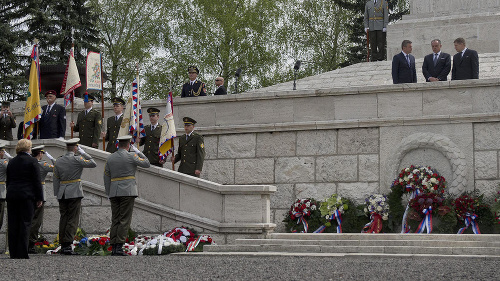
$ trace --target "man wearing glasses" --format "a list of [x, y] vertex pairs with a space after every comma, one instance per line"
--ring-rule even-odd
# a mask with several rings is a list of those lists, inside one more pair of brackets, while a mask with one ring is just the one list
[[196, 79], [199, 73], [198, 67], [194, 66], [190, 66], [188, 69], [189, 81], [183, 85], [181, 96], [182, 97], [189, 97], [206, 96], [206, 90], [205, 83], [202, 82]]
[[224, 86], [224, 78], [222, 77], [218, 77], [215, 79], [216, 91], [215, 90], [214, 95], [227, 95], [227, 92]]

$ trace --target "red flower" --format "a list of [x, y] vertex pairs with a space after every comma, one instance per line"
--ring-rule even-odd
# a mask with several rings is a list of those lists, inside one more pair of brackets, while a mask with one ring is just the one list
[[99, 244], [103, 246], [106, 244], [106, 240], [104, 238], [100, 238], [102, 239], [99, 239]]
[[107, 251], [112, 251], [112, 246], [111, 246], [107, 248]]

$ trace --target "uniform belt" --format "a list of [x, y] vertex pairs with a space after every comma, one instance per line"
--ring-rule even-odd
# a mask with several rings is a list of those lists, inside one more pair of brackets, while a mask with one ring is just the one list
[[382, 17], [373, 17], [369, 18], [369, 20], [381, 20], [384, 18]]
[[41, 182], [42, 185], [45, 185], [45, 182]]
[[82, 180], [80, 179], [73, 179], [75, 180], [62, 181], [59, 183], [64, 184], [79, 182]]
[[117, 181], [132, 179], [135, 179], [135, 176], [124, 176], [126, 177], [122, 177], [112, 178], [111, 180], [112, 182]]
[[0, 182], [0, 184], [6, 184], [6, 182]]

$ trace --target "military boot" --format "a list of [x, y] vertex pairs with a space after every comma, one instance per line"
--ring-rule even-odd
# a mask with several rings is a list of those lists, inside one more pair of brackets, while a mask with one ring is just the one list
[[123, 244], [119, 243], [115, 244], [115, 250], [114, 254], [111, 255], [118, 256], [128, 256], [128, 254], [124, 253], [123, 248]]

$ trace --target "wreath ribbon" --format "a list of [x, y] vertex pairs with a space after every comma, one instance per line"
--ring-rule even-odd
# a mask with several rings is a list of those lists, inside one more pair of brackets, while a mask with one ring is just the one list
[[[292, 215], [293, 216], [296, 218], [297, 218], [297, 224], [300, 224], [302, 221], [302, 223], [304, 227], [304, 231], [301, 231], [301, 233], [307, 233], [308, 231], [308, 224], [305, 218], [304, 217], [303, 213], [299, 212], [293, 212]], [[296, 230], [292, 230], [292, 233], [296, 233], [298, 231]]]
[[371, 211], [370, 216], [371, 221], [364, 226], [362, 231], [360, 232], [363, 233], [380, 233], [380, 232], [382, 229], [382, 216], [376, 212], [372, 212]]
[[473, 213], [474, 214], [471, 214], [467, 212], [465, 215], [466, 215], [465, 220], [464, 218], [465, 227], [459, 229], [458, 233], [456, 234], [463, 234], [466, 229], [468, 229], [469, 225], [471, 225], [474, 234], [481, 234], [479, 227], [476, 221], [477, 217], [477, 215]]
[[424, 230], [427, 229], [427, 234], [430, 234], [432, 231], [432, 206], [429, 206], [429, 208], [423, 210], [423, 214], [426, 216], [424, 218], [419, 225], [416, 232], [414, 233], [419, 233], [419, 234], [423, 233]]
[[[417, 187], [412, 193], [409, 200], [408, 201], [403, 217], [402, 222], [402, 228], [401, 233], [409, 233], [410, 231], [410, 227], [407, 222], [407, 217], [409, 210], [410, 206], [409, 205], [410, 200], [415, 198], [416, 197], [420, 194], [420, 191]], [[407, 184], [406, 189], [407, 191], [410, 190], [411, 186]]]
[[[341, 225], [342, 221], [341, 214], [338, 209], [329, 217], [329, 219], [327, 220], [331, 221], [335, 219], [337, 220], [337, 233], [342, 233], [342, 227]], [[322, 233], [327, 228], [325, 227], [327, 226], [323, 225], [316, 230], [312, 233]]]

